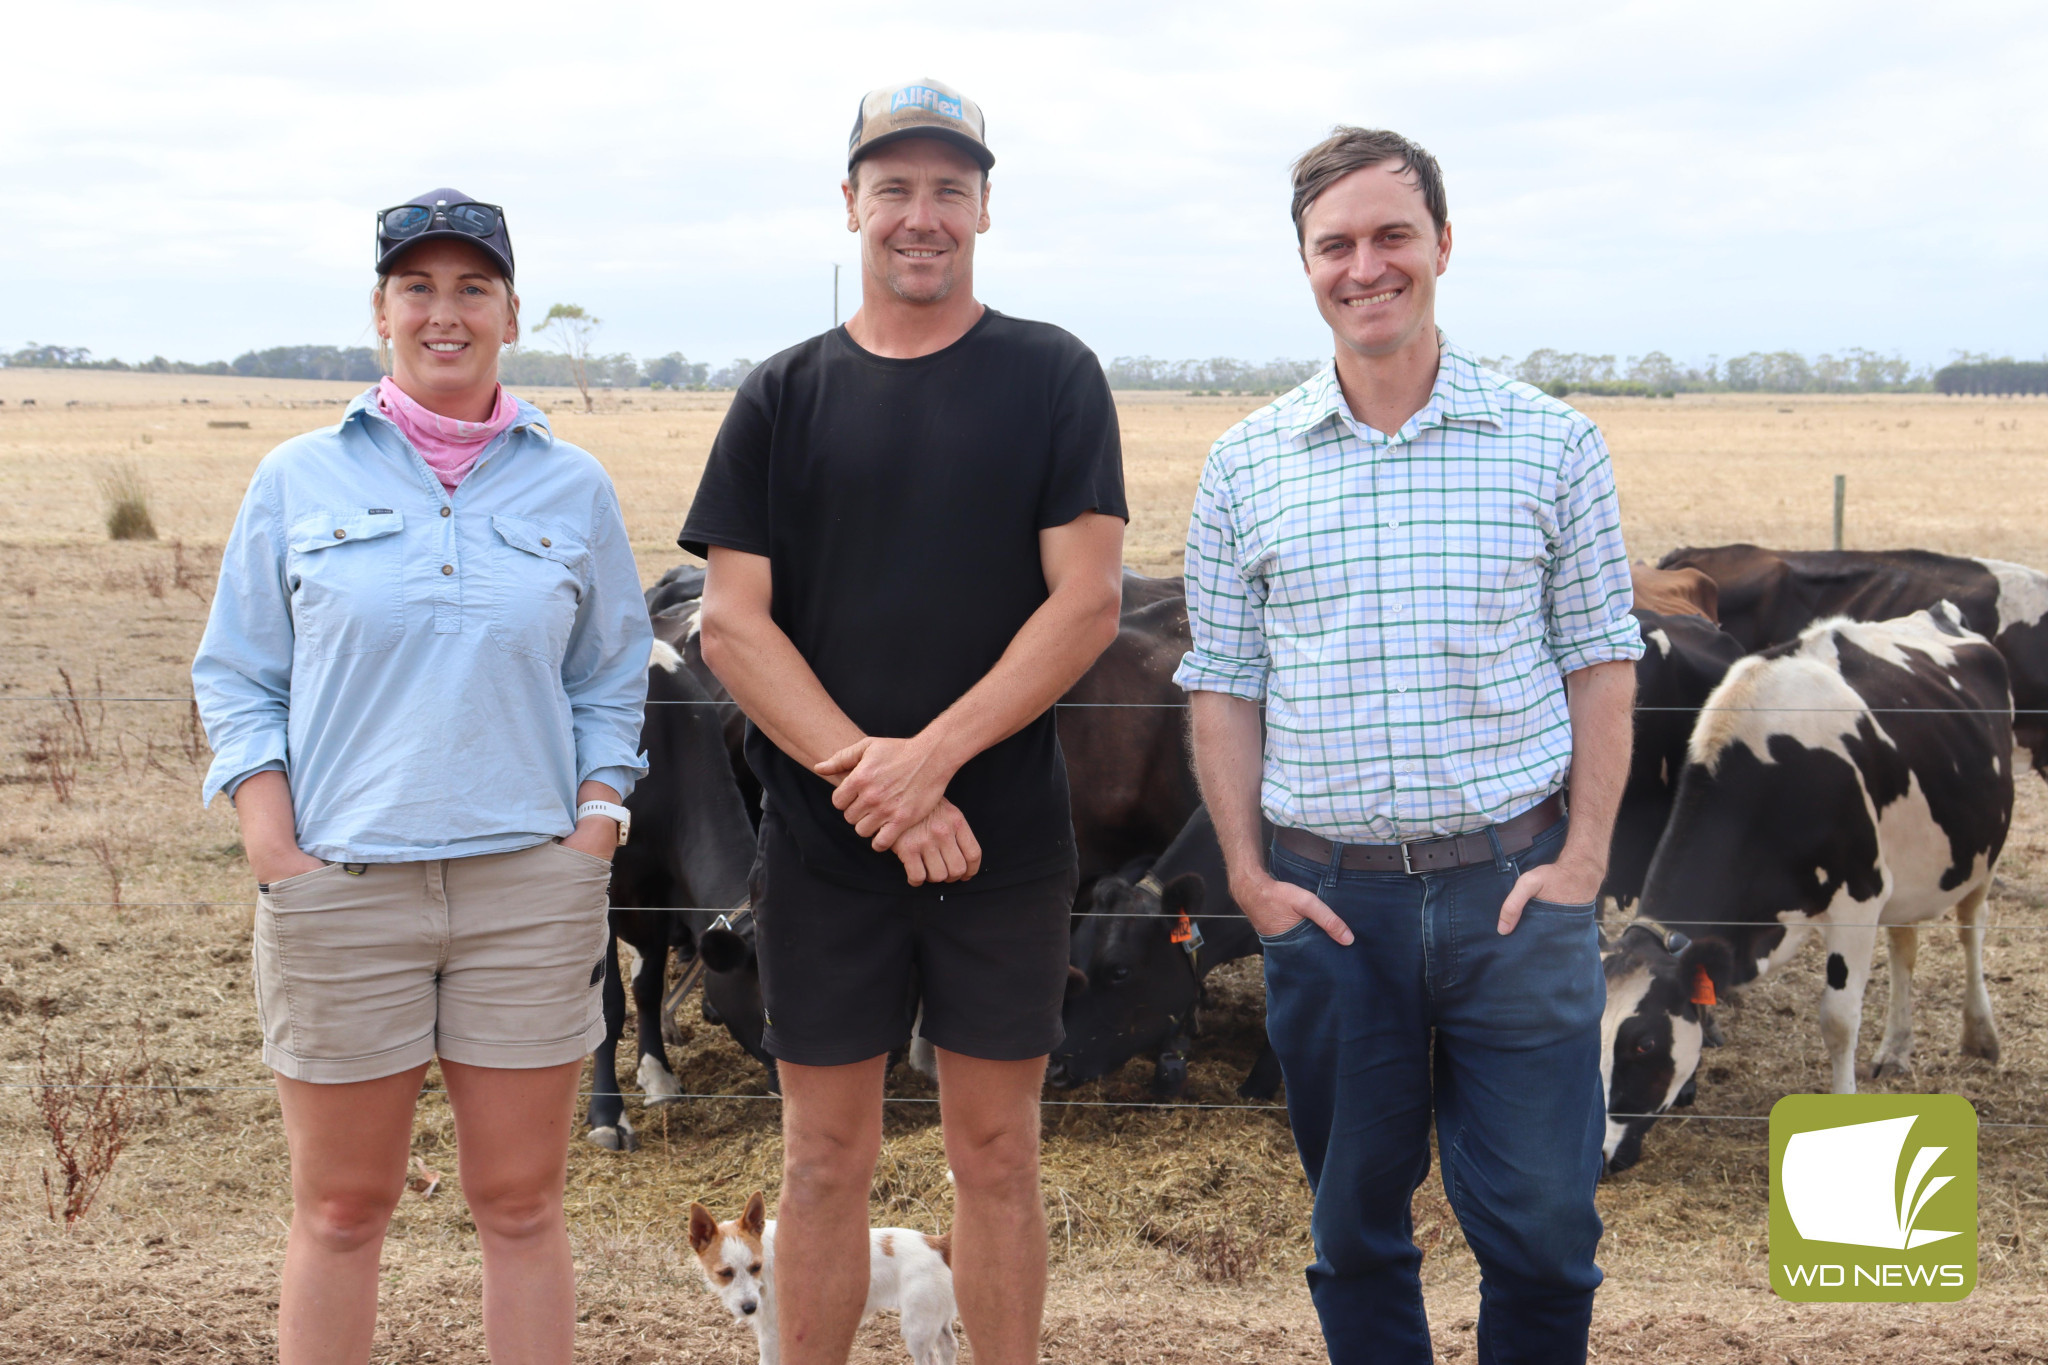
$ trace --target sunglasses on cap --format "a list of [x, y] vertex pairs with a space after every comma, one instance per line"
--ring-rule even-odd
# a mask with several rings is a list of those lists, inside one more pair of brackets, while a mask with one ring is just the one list
[[489, 238], [498, 233], [503, 223], [502, 207], [471, 201], [450, 204], [423, 205], [407, 204], [381, 210], [378, 215], [379, 239], [395, 243], [415, 237], [435, 227], [454, 230], [479, 238]]

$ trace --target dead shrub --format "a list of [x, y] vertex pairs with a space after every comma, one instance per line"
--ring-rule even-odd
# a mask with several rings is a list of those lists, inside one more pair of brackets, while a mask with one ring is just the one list
[[119, 856], [120, 850], [106, 828], [102, 826], [96, 829], [87, 840], [87, 846], [94, 854], [109, 882], [111, 907], [118, 913], [122, 908], [123, 871]]
[[60, 667], [57, 671], [64, 686], [63, 697], [52, 694], [72, 732], [79, 755], [87, 760], [96, 756], [98, 736], [103, 732], [105, 723], [104, 680], [96, 673], [94, 698], [96, 705], [95, 716], [89, 720], [83, 709], [83, 700], [67, 669]]
[[71, 799], [77, 775], [77, 756], [68, 731], [44, 726], [38, 728], [33, 747], [23, 752], [24, 759], [42, 770], [58, 803], [67, 805]]
[[120, 459], [106, 466], [97, 480], [108, 534], [111, 540], [156, 540], [157, 534], [149, 509], [150, 488], [146, 478], [134, 463]]
[[84, 1217], [112, 1172], [133, 1125], [137, 1082], [146, 1081], [149, 1070], [146, 1041], [139, 1025], [133, 1061], [122, 1071], [109, 1063], [94, 1067], [87, 1064], [83, 1043], [76, 1046], [68, 1057], [52, 1059], [47, 1022], [41, 1034], [32, 1076], [36, 1102], [55, 1155], [63, 1192], [47, 1166], [42, 1171], [49, 1219], [71, 1224]]
[[182, 751], [189, 765], [196, 766], [210, 758], [211, 752], [199, 714], [196, 699], [188, 704], [183, 731], [180, 737]]
[[177, 590], [190, 592], [204, 605], [210, 606], [210, 597], [205, 588], [203, 572], [195, 572], [187, 561], [182, 539], [174, 539], [172, 543], [172, 586]]
[[1197, 1278], [1209, 1283], [1242, 1284], [1258, 1271], [1269, 1239], [1266, 1230], [1243, 1230], [1243, 1235], [1229, 1227], [1202, 1229], [1191, 1232], [1175, 1232], [1147, 1219], [1136, 1229], [1142, 1239], [1185, 1260]]

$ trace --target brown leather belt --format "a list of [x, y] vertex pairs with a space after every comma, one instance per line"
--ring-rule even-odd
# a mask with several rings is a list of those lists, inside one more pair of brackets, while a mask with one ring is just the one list
[[[1334, 853], [1339, 855], [1338, 867], [1348, 871], [1415, 874], [1448, 870], [1495, 861], [1494, 845], [1486, 830], [1403, 844], [1336, 844], [1304, 830], [1280, 827], [1275, 832], [1276, 843], [1299, 856], [1328, 865]], [[1566, 804], [1562, 793], [1551, 796], [1532, 809], [1492, 828], [1503, 854], [1514, 854], [1529, 848], [1534, 840], [1566, 816]]]

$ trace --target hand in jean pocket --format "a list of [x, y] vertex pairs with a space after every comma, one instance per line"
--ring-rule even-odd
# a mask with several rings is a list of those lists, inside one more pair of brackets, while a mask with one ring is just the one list
[[1529, 902], [1535, 900], [1568, 905], [1581, 905], [1595, 901], [1605, 874], [1604, 866], [1586, 859], [1573, 857], [1569, 851], [1554, 862], [1529, 869], [1522, 873], [1502, 904], [1496, 930], [1504, 936], [1513, 932]]

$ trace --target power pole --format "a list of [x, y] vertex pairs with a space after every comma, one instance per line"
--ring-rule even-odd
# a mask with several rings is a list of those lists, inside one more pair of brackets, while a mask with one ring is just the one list
[[836, 329], [840, 324], [840, 297], [839, 286], [841, 266], [837, 263], [833, 264], [833, 324]]

